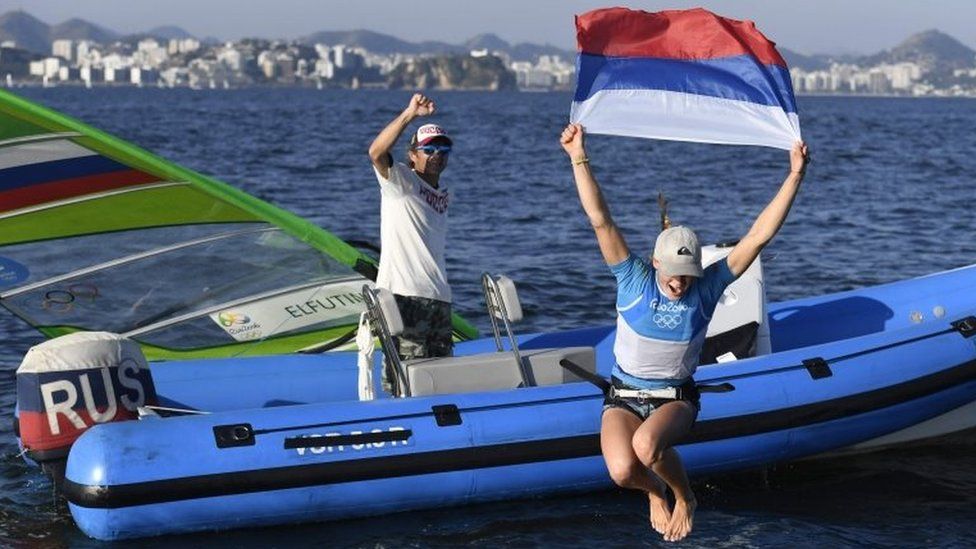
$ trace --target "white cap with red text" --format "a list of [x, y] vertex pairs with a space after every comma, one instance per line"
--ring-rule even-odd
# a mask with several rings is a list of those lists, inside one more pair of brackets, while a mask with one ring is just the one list
[[446, 131], [440, 126], [436, 124], [426, 124], [419, 127], [414, 138], [414, 142], [417, 146], [421, 146], [425, 145], [436, 138], [443, 138], [451, 145], [451, 140], [448, 136]]

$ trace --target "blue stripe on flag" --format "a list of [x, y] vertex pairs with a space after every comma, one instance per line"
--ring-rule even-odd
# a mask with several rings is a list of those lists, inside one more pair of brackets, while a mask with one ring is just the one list
[[87, 156], [21, 166], [0, 170], [0, 191], [10, 190], [42, 183], [72, 179], [105, 173], [128, 170], [128, 166], [99, 155]]
[[769, 106], [778, 106], [791, 113], [797, 112], [788, 69], [775, 65], [762, 65], [754, 58], [747, 55], [705, 60], [680, 60], [653, 58], [612, 57], [580, 53], [577, 60], [578, 82], [574, 101], [583, 102], [602, 90], [656, 90], [686, 93], [747, 102]]

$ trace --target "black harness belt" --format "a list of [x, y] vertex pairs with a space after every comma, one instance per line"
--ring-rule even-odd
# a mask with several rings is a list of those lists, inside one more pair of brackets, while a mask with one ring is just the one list
[[[621, 398], [627, 398], [648, 399], [652, 398], [669, 399], [683, 399], [682, 388], [676, 387], [648, 390], [623, 390], [614, 388], [608, 380], [594, 373], [567, 359], [561, 359], [559, 365], [576, 376], [596, 386], [606, 396]], [[734, 391], [735, 387], [729, 383], [719, 384], [696, 384], [695, 389], [700, 393], [724, 393]]]

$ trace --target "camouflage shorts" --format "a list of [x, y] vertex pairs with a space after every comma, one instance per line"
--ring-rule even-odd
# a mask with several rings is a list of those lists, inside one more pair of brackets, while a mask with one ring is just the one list
[[[400, 360], [449, 356], [453, 354], [451, 303], [420, 297], [394, 295], [403, 321], [404, 329], [400, 336], [394, 338]], [[391, 365], [385, 364], [382, 377], [383, 389], [392, 393], [390, 380], [394, 378]]]

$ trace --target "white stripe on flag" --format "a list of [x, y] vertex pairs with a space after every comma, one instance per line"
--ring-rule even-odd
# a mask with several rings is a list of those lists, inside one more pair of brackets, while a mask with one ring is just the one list
[[801, 139], [798, 116], [794, 113], [787, 113], [780, 107], [678, 92], [654, 90], [602, 90], [583, 102], [573, 102], [570, 121], [581, 123], [588, 133], [604, 134], [696, 142], [744, 145], [758, 145], [790, 150], [794, 142]]
[[95, 155], [95, 152], [67, 140], [55, 140], [20, 144], [0, 148], [0, 169], [4, 169], [28, 165]]

